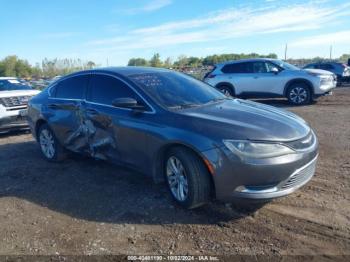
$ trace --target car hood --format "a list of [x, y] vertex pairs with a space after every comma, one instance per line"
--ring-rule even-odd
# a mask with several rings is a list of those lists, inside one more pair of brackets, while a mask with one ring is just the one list
[[304, 70], [308, 72], [309, 72], [320, 75], [333, 75], [333, 73], [332, 72], [320, 69], [302, 69]]
[[180, 114], [190, 118], [189, 125], [194, 130], [210, 137], [214, 137], [220, 140], [225, 139], [238, 139], [264, 141], [291, 141], [299, 139], [306, 136], [310, 131], [309, 125], [301, 118], [290, 112], [273, 107], [250, 101], [238, 99], [230, 99], [219, 103], [183, 110]]
[[3, 97], [23, 96], [32, 96], [36, 95], [41, 92], [38, 90], [12, 90], [10, 91], [0, 91], [0, 98]]

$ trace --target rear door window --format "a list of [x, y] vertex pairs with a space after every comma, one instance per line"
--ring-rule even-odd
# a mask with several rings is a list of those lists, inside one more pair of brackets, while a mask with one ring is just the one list
[[88, 75], [80, 75], [78, 76], [74, 76], [63, 80], [58, 83], [57, 84], [55, 88], [55, 97], [57, 98], [70, 99], [84, 99], [85, 97], [86, 88], [87, 88], [90, 76]]
[[244, 62], [242, 63], [238, 63], [228, 64], [223, 67], [221, 71], [225, 73], [253, 73], [253, 63], [251, 62]]
[[108, 105], [112, 105], [112, 101], [117, 98], [133, 98], [140, 102], [140, 100], [133, 90], [131, 90], [129, 86], [120, 80], [114, 77], [106, 75], [99, 75], [97, 74], [92, 76], [89, 90], [88, 95], [88, 101], [100, 104]]

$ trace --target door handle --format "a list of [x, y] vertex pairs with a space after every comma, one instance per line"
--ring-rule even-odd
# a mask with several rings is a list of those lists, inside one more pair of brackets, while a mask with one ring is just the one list
[[56, 104], [50, 104], [49, 103], [48, 108], [53, 109], [58, 109], [58, 105]]
[[90, 115], [98, 115], [99, 113], [97, 110], [88, 108], [87, 110], [86, 108], [86, 113]]
[[71, 103], [66, 104], [62, 104], [50, 103], [52, 104], [48, 104], [48, 108], [53, 109], [64, 109], [71, 110], [75, 110], [79, 107], [75, 104]]

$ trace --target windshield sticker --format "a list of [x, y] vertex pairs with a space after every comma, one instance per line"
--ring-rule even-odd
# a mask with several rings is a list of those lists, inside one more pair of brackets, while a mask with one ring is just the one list
[[17, 80], [13, 79], [7, 81], [13, 84], [19, 84], [21, 83]]

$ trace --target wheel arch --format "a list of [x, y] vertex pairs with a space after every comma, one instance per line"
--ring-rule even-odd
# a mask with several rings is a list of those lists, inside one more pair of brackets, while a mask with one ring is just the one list
[[289, 80], [285, 85], [283, 94], [286, 98], [287, 96], [287, 92], [290, 87], [294, 84], [298, 83], [302, 83], [306, 84], [309, 88], [311, 93], [311, 97], [314, 93], [314, 88], [312, 82], [304, 78], [297, 78], [295, 79]]
[[165, 157], [167, 153], [172, 148], [177, 147], [181, 147], [186, 149], [190, 151], [200, 158], [207, 170], [208, 171], [211, 183], [211, 187], [213, 196], [215, 196], [216, 190], [212, 172], [211, 172], [206, 159], [201, 152], [200, 152], [190, 145], [180, 142], [172, 142], [162, 146], [157, 152], [153, 162], [152, 175], [153, 181], [158, 184], [161, 183], [165, 182], [165, 179], [163, 171], [164, 169], [164, 165]]
[[38, 139], [38, 132], [40, 128], [43, 124], [47, 124], [47, 121], [44, 119], [41, 118], [37, 120], [35, 124], [35, 130], [34, 128], [35, 132], [35, 137], [37, 141]]

